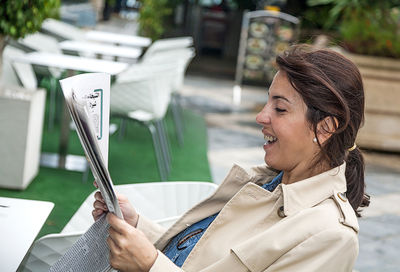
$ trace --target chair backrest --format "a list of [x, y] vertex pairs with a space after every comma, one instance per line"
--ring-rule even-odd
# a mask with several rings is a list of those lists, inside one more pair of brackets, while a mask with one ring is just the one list
[[161, 39], [156, 41], [152, 43], [150, 47], [147, 49], [142, 58], [143, 61], [150, 57], [154, 54], [158, 52], [174, 50], [190, 47], [193, 45], [193, 38], [189, 36], [184, 36], [186, 37], [171, 38]]
[[55, 19], [49, 18], [43, 22], [41, 27], [41, 31], [47, 34], [54, 36], [56, 39], [61, 40], [85, 40], [85, 32], [79, 28], [70, 24]]
[[129, 114], [135, 111], [143, 111], [149, 115], [148, 119], [159, 119], [164, 117], [170, 102], [173, 82], [173, 78], [178, 62], [166, 64], [154, 64], [142, 63], [133, 66], [119, 75], [118, 76], [115, 83], [111, 87], [110, 110], [112, 114], [131, 115]]
[[185, 73], [189, 64], [195, 56], [195, 50], [191, 47], [187, 48], [183, 48], [174, 50], [164, 51], [155, 52], [151, 57], [147, 58], [144, 62], [154, 64], [163, 64], [168, 63], [177, 62], [176, 69], [176, 73], [173, 77], [173, 82], [172, 91], [179, 91], [183, 84]]
[[2, 81], [6, 84], [13, 85], [22, 86], [26, 89], [31, 90], [36, 90], [38, 85], [36, 76], [35, 75], [32, 66], [29, 64], [12, 62], [11, 57], [23, 56], [25, 53], [21, 50], [11, 46], [6, 46], [3, 52]]
[[18, 43], [20, 43], [27, 47], [32, 49], [35, 51], [40, 51], [52, 53], [61, 54], [62, 52], [58, 45], [58, 41], [55, 38], [45, 34], [39, 32], [35, 32], [37, 33], [30, 34], [18, 40]]
[[60, 258], [66, 253], [66, 252], [83, 233], [84, 232], [77, 232], [73, 233], [69, 233], [51, 234], [46, 235], [35, 241], [31, 249], [27, 255], [25, 263], [22, 264], [18, 271], [25, 272], [48, 271], [51, 266]]
[[[139, 214], [141, 214], [154, 221], [168, 228], [181, 215], [194, 205], [208, 197], [215, 191], [218, 186], [210, 182], [153, 182], [151, 183], [144, 183], [121, 185], [115, 185], [116, 192], [126, 195]], [[64, 228], [61, 233], [84, 231], [88, 229], [93, 222], [91, 214], [93, 208], [94, 196], [95, 191], [89, 195]]]
[[[38, 51], [51, 53], [62, 54], [62, 52], [58, 44], [58, 42], [55, 38], [45, 34], [38, 32], [36, 32], [18, 40], [18, 43], [22, 44], [22, 45], [35, 51]], [[56, 68], [48, 68], [48, 71], [50, 71], [51, 75], [58, 78], [61, 74], [61, 70]]]

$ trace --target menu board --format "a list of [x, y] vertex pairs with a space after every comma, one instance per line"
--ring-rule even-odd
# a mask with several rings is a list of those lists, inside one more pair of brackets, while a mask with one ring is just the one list
[[243, 19], [241, 38], [236, 74], [236, 82], [239, 86], [243, 83], [247, 83], [266, 86], [270, 84], [276, 71], [275, 57], [287, 49], [297, 38], [297, 27], [299, 20], [292, 16], [284, 13], [273, 11], [255, 11], [246, 13]]

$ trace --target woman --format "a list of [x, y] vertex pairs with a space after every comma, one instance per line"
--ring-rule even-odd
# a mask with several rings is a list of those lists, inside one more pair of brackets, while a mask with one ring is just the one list
[[[110, 264], [121, 271], [232, 271], [351, 271], [358, 253], [358, 224], [359, 208], [369, 205], [369, 198], [364, 192], [364, 165], [362, 156], [355, 143], [357, 132], [363, 120], [364, 96], [361, 77], [355, 65], [338, 53], [328, 50], [314, 50], [305, 46], [296, 46], [276, 59], [279, 69], [269, 89], [267, 103], [256, 119], [262, 127], [262, 132], [266, 141], [264, 145], [266, 166], [255, 167], [249, 173], [235, 165], [215, 194], [189, 211], [169, 229], [165, 230], [136, 213], [123, 196], [118, 197], [126, 220], [124, 221], [111, 214], [106, 215], [110, 226], [108, 242], [110, 249]], [[106, 211], [100, 193], [96, 193], [93, 214], [95, 220]]]

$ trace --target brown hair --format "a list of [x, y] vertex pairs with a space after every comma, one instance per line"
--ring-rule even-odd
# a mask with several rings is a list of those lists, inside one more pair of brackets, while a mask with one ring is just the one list
[[276, 58], [276, 62], [280, 70], [285, 72], [291, 84], [301, 96], [307, 107], [307, 118], [316, 136], [318, 123], [327, 117], [332, 119], [335, 129], [331, 136], [322, 146], [318, 141], [321, 151], [316, 162], [328, 162], [331, 168], [339, 166], [345, 161], [346, 163], [347, 197], [357, 216], [360, 216], [359, 207], [365, 207], [369, 205], [369, 196], [365, 194], [364, 171], [364, 160], [359, 148], [349, 151], [355, 142], [358, 131], [364, 119], [364, 91], [361, 76], [357, 67], [349, 60], [335, 51], [327, 49], [314, 50], [311, 46], [297, 45]]

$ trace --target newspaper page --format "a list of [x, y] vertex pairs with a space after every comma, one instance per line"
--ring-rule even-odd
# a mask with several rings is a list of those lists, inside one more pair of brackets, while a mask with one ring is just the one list
[[60, 84], [62, 88], [66, 102], [70, 101], [72, 96], [72, 89], [76, 95], [76, 99], [82, 103], [86, 104], [92, 120], [99, 146], [106, 166], [108, 166], [109, 127], [110, 103], [110, 75], [103, 73], [85, 73], [60, 80]]
[[[89, 73], [68, 78], [60, 81], [65, 98], [65, 101], [76, 127], [77, 132], [94, 177], [104, 198], [109, 211], [122, 218], [122, 213], [120, 209], [111, 178], [107, 168], [108, 148], [109, 114], [109, 108], [110, 76], [103, 73]], [[82, 235], [68, 251], [51, 267], [49, 271], [54, 272], [69, 271], [67, 272], [80, 271], [94, 272], [101, 271], [110, 271], [112, 269], [109, 263], [109, 250], [106, 241], [108, 234], [108, 225], [104, 215], [92, 225], [86, 233]]]
[[56, 272], [60, 271], [67, 272], [104, 272], [113, 270], [110, 265], [108, 256], [109, 254], [109, 250], [106, 238], [108, 235], [108, 224], [104, 215], [94, 223], [74, 244], [50, 269], [49, 272]]

